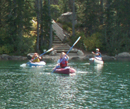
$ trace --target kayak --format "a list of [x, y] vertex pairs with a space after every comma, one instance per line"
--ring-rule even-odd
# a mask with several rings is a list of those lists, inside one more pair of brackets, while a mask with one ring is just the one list
[[73, 68], [71, 67], [68, 67], [64, 68], [59, 68], [55, 69], [54, 73], [65, 74], [72, 74], [76, 72], [77, 71]]
[[104, 60], [103, 62], [102, 58], [98, 57], [94, 57], [96, 58], [91, 58], [89, 59], [90, 63], [99, 64], [104, 64]]
[[33, 62], [32, 63], [30, 62], [26, 64], [30, 67], [42, 67], [47, 64], [43, 61], [39, 61], [41, 62]]

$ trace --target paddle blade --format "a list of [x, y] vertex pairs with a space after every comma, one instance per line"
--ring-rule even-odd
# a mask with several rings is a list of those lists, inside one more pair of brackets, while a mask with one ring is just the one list
[[50, 49], [46, 51], [49, 52], [53, 50], [53, 48], [50, 48]]
[[53, 50], [53, 48], [51, 48], [45, 52], [44, 53], [39, 56], [41, 56]]
[[80, 40], [81, 36], [75, 41], [75, 44], [74, 42], [73, 46]]
[[26, 67], [27, 64], [24, 63], [19, 66], [21, 67]]

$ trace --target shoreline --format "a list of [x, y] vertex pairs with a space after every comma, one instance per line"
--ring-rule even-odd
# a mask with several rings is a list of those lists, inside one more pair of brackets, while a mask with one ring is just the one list
[[[126, 61], [130, 61], [130, 53], [124, 52], [122, 53], [121, 53], [115, 56], [110, 56], [102, 54], [102, 57], [104, 61], [120, 60], [123, 61], [123, 60]], [[26, 60], [30, 60], [26, 57], [28, 56], [11, 56], [6, 54], [2, 54], [1, 56], [0, 54], [0, 60], [20, 60], [18, 61]], [[88, 59], [94, 56], [90, 53], [87, 53], [83, 55], [72, 56], [74, 55], [69, 55], [69, 60], [90, 60]], [[46, 55], [42, 56], [42, 59], [45, 60], [50, 60], [57, 61], [59, 59], [59, 55]]]

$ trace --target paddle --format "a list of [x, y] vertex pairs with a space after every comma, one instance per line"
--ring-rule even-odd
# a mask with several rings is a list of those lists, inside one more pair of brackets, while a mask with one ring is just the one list
[[[50, 49], [46, 51], [40, 55], [38, 56], [40, 57], [45, 54], [53, 50], [53, 48], [50, 48]], [[39, 57], [37, 57], [32, 60], [32, 61], [38, 58]]]
[[[67, 55], [72, 49], [75, 45], [80, 39], [82, 37], [79, 37], [72, 46], [68, 51], [64, 57], [60, 60], [60, 64], [63, 60], [63, 58], [67, 56]], [[54, 70], [53, 69], [52, 73], [56, 70], [57, 66], [56, 66]]]
[[[41, 56], [53, 50], [53, 48], [50, 48], [50, 49], [46, 51], [40, 55], [38, 56]], [[25, 64], [20, 65], [20, 67], [24, 67], [31, 62], [28, 62]], [[32, 61], [38, 58], [39, 57], [37, 57], [32, 60]]]

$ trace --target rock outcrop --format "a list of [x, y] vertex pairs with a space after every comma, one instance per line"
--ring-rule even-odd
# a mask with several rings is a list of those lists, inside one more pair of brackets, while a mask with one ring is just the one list
[[[104, 61], [111, 60], [130, 60], [130, 53], [126, 52], [122, 52], [124, 53], [119, 53], [118, 55], [114, 56], [102, 55]], [[71, 59], [78, 60], [90, 60], [88, 59], [94, 56], [90, 53], [88, 53], [84, 54], [83, 51], [79, 50], [78, 49], [77, 55], [73, 55], [73, 53], [70, 53], [68, 54], [70, 58], [71, 61]], [[34, 53], [28, 53], [26, 57], [22, 56], [10, 56], [6, 54], [4, 54], [0, 55], [0, 60], [30, 60], [33, 54]], [[59, 54], [57, 55], [54, 54], [56, 53], [52, 54], [50, 52], [49, 56], [47, 53], [47, 55], [43, 55], [42, 58], [44, 60], [55, 60], [59, 59]]]
[[[67, 23], [72, 22], [73, 17], [73, 13], [71, 12], [67, 12], [62, 14], [61, 15], [59, 18], [60, 21], [62, 22], [66, 22]], [[77, 21], [75, 18], [75, 23], [76, 25]]]
[[130, 53], [126, 52], [121, 52], [123, 53], [119, 53], [119, 54], [115, 56], [116, 60], [130, 60]]
[[0, 60], [27, 60], [27, 57], [21, 56], [11, 56], [6, 54], [2, 54], [1, 56], [0, 54]]

